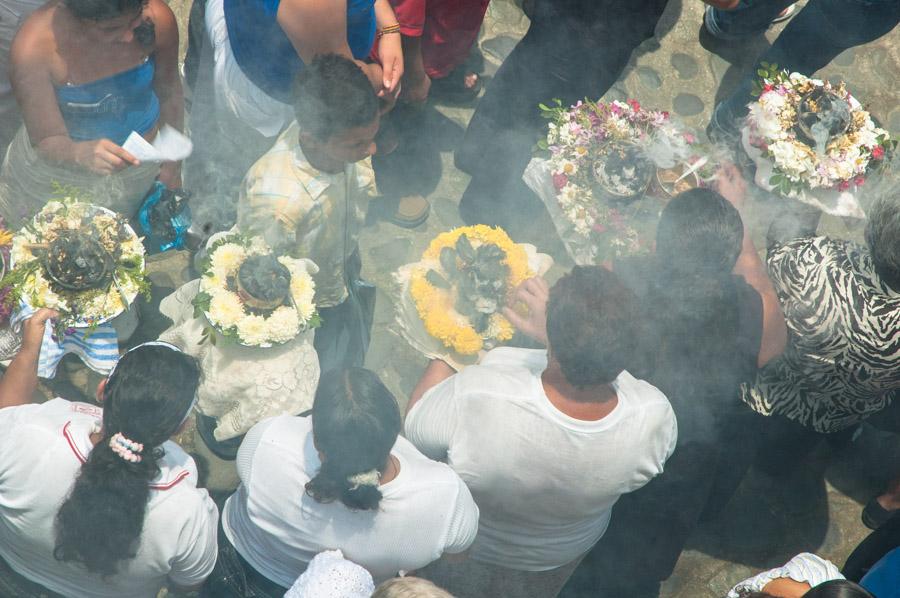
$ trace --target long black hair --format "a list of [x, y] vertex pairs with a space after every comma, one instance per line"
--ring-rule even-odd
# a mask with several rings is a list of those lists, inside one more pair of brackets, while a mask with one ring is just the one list
[[314, 400], [312, 412], [312, 423], [315, 446], [322, 456], [320, 471], [305, 486], [306, 493], [317, 501], [324, 503], [339, 500], [351, 510], [376, 510], [382, 496], [377, 484], [361, 484], [353, 482], [350, 477], [374, 471], [382, 473], [401, 428], [401, 418], [395, 398], [374, 373], [361, 367], [327, 372], [320, 380]]
[[743, 225], [739, 212], [717, 192], [707, 189], [692, 189], [673, 198], [663, 211], [656, 234], [656, 273], [648, 294], [648, 312], [654, 320], [660, 339], [661, 352], [656, 368], [671, 366], [673, 371], [684, 371], [692, 377], [716, 376], [719, 369], [714, 366], [725, 355], [733, 354], [738, 329], [737, 286], [732, 272], [741, 250], [743, 239]]
[[[145, 345], [128, 352], [119, 360], [103, 391], [103, 434], [84, 464], [69, 496], [57, 513], [55, 559], [82, 563], [89, 571], [106, 576], [115, 574], [121, 561], [134, 558], [139, 546], [150, 489], [149, 484], [160, 472], [158, 462], [164, 453], [161, 445], [177, 431], [188, 413], [199, 385], [200, 371], [193, 358], [170, 347], [159, 345]], [[144, 446], [139, 463], [126, 461], [111, 449], [110, 440], [117, 433]]]
[[833, 580], [815, 586], [804, 594], [802, 598], [876, 598], [873, 594], [857, 584], [845, 579]]

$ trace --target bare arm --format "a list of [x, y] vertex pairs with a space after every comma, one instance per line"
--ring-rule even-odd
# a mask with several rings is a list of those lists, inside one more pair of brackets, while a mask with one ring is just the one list
[[0, 380], [0, 408], [16, 406], [30, 403], [37, 384], [37, 369], [46, 321], [50, 318], [57, 316], [57, 312], [47, 309], [40, 309], [23, 323], [23, 340], [21, 348]]
[[[156, 69], [153, 84], [154, 89], [160, 101], [160, 114], [159, 125], [167, 124], [178, 130], [183, 130], [184, 122], [184, 100], [182, 84], [178, 69], [178, 52], [179, 38], [176, 20], [171, 10], [162, 0], [151, 0], [149, 7], [155, 27], [156, 37]], [[181, 162], [169, 162], [161, 167], [160, 180], [170, 188], [181, 187]]]
[[[758, 366], [761, 367], [782, 353], [787, 345], [787, 330], [782, 309], [773, 285], [753, 243], [745, 218], [742, 248], [733, 272], [743, 277], [748, 284], [760, 294], [763, 304], [763, 330], [760, 350], [758, 356]], [[741, 212], [746, 191], [746, 184], [735, 166], [729, 164], [718, 173], [718, 191], [734, 205]]]
[[412, 392], [407, 407], [407, 414], [411, 411], [413, 407], [422, 397], [428, 390], [450, 377], [456, 374], [456, 371], [444, 361], [439, 359], [432, 359], [418, 382]]

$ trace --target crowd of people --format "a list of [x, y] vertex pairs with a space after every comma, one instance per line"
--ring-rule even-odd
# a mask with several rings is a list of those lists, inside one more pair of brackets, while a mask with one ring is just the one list
[[[127, 349], [97, 387], [94, 402], [33, 401], [46, 326], [58, 313], [39, 308], [21, 324], [21, 346], [0, 380], [0, 597], [156, 597], [160, 590], [214, 597], [656, 597], [697, 525], [722, 511], [752, 466], [777, 475], [797, 466], [819, 443], [855, 433], [864, 422], [900, 434], [900, 185], [866, 206], [865, 244], [817, 235], [818, 216], [773, 220], [762, 260], [744, 211], [748, 187], [738, 165], [722, 163], [712, 185], [674, 195], [660, 215], [652, 254], [573, 268], [555, 281], [531, 277], [511, 292], [503, 312], [519, 334], [461, 370], [432, 355], [401, 414], [398, 400], [365, 364], [373, 326], [375, 288], [361, 278], [360, 232], [372, 218], [415, 229], [430, 216], [424, 196], [379, 195], [373, 156], [389, 155], [402, 141], [409, 106], [435, 99], [478, 104], [454, 159], [472, 177], [458, 207], [463, 222], [503, 226], [515, 240], [546, 235], [548, 214], [520, 179], [543, 127], [539, 103], [601, 97], [620, 76], [636, 46], [653, 34], [667, 0], [526, 0], [530, 28], [487, 85], [467, 61], [489, 1], [393, 0], [193, 0], [185, 69], [179, 69], [177, 19], [163, 0], [0, 0], [0, 144], [7, 148], [0, 176], [0, 213], [12, 229], [27, 223], [62, 185], [80, 189], [92, 202], [134, 219], [153, 183], [226, 200], [210, 227], [261, 238], [277, 254], [307, 260], [321, 324], [274, 348], [202, 341], [212, 333], [195, 312], [199, 279], [181, 286], [158, 307], [173, 323], [156, 339]], [[788, 0], [705, 0], [704, 34], [728, 44], [759, 33], [790, 8], [793, 18], [761, 60], [811, 75], [843, 50], [888, 34], [900, 19], [897, 0], [810, 0], [797, 11]], [[734, 585], [727, 598], [900, 597], [900, 477], [866, 505], [862, 517], [873, 531], [842, 568], [809, 552]], [[173, 440], [196, 422], [197, 437], [216, 457], [233, 462], [240, 482], [232, 494], [214, 498], [201, 486], [196, 460]], [[165, 125], [190, 134], [195, 150], [184, 163], [140, 161], [122, 146], [133, 132], [152, 142]], [[750, 101], [751, 72], [715, 110], [707, 134], [727, 145]]]

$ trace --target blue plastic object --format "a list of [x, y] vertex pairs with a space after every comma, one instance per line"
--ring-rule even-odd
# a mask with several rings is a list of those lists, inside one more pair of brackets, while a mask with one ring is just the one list
[[184, 249], [188, 230], [191, 225], [191, 211], [188, 203], [190, 193], [182, 189], [170, 190], [157, 180], [146, 196], [138, 214], [138, 220], [142, 233], [145, 237], [145, 245], [149, 253], [156, 253], [174, 249]]

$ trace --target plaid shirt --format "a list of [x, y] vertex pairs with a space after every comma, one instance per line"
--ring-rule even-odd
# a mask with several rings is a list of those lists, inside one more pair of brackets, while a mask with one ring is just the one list
[[[358, 193], [353, 194], [352, 203], [347, 206], [345, 173], [331, 174], [316, 170], [304, 156], [299, 144], [299, 127], [295, 121], [279, 138], [273, 147], [254, 164], [245, 177], [240, 194], [238, 206], [238, 227], [242, 232], [262, 236], [274, 248], [287, 251], [296, 257], [309, 258], [321, 269], [314, 277], [316, 284], [316, 303], [319, 308], [337, 306], [348, 296], [344, 276], [345, 259], [357, 248], [359, 232], [364, 222], [367, 203], [376, 193], [373, 172], [369, 159], [350, 165], [349, 172], [356, 177]], [[344, 245], [345, 223], [349, 228], [349, 247]]]

